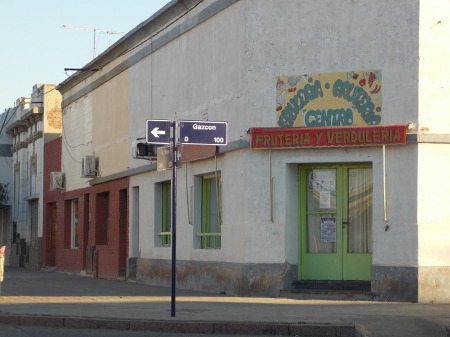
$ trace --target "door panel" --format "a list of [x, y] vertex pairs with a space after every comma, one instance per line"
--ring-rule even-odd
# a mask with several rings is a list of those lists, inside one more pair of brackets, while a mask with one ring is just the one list
[[337, 198], [336, 191], [338, 187], [337, 174], [337, 169], [334, 167], [322, 167], [320, 168], [306, 168], [300, 171], [301, 199], [300, 211], [302, 215], [302, 225], [300, 231], [301, 268], [299, 270], [303, 279], [316, 280], [327, 280], [342, 279], [342, 243], [335, 238], [342, 235], [340, 228], [337, 225], [336, 221], [340, 214], [340, 204], [341, 200]]
[[343, 258], [344, 266], [344, 279], [353, 280], [370, 280], [370, 268], [372, 261], [372, 208], [373, 185], [372, 178], [372, 169], [367, 167], [360, 168], [347, 168], [345, 173], [347, 180], [346, 184], [347, 190], [344, 198], [347, 206], [347, 219], [344, 223], [344, 233], [347, 237], [344, 237], [344, 254]]
[[372, 257], [372, 170], [368, 165], [337, 165], [304, 166], [300, 167], [300, 207], [299, 270], [299, 279], [308, 280], [370, 280], [370, 272]]
[[50, 223], [50, 261], [49, 265], [51, 266], [55, 266], [56, 264], [56, 223], [57, 207], [56, 203], [51, 203], [50, 205], [49, 203]]

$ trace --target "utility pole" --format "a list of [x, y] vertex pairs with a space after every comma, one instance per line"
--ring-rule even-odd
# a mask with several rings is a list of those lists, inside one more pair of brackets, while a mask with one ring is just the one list
[[101, 30], [96, 28], [84, 27], [73, 27], [64, 25], [60, 28], [71, 29], [75, 29], [89, 31], [93, 31], [94, 35], [93, 52], [93, 58], [95, 58], [96, 40], [96, 35], [97, 31], [99, 33], [112, 35], [113, 34], [123, 34], [123, 32], [117, 32], [109, 30]]

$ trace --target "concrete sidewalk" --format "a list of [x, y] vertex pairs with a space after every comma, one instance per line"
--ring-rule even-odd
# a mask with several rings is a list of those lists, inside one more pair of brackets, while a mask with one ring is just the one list
[[231, 334], [321, 336], [373, 336], [377, 337], [408, 336], [422, 337], [439, 336], [450, 336], [447, 328], [450, 324], [450, 304], [386, 303], [367, 301], [300, 300], [292, 298], [246, 298], [177, 289], [176, 316], [171, 318], [170, 288], [156, 287], [130, 282], [113, 281], [56, 272], [34, 271], [21, 268], [6, 268], [0, 301], [0, 322], [18, 325], [44, 325], [83, 328], [101, 328], [147, 330], [173, 332]]

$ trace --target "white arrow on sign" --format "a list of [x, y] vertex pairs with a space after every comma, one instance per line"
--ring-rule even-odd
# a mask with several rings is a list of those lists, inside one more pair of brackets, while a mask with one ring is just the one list
[[159, 135], [164, 135], [165, 133], [165, 131], [163, 130], [159, 131], [159, 127], [155, 127], [151, 132], [151, 133], [155, 138], [159, 138]]

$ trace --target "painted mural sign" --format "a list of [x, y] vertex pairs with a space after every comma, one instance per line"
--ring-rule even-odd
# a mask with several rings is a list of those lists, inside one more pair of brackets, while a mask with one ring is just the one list
[[276, 104], [277, 126], [282, 127], [312, 127], [335, 126], [358, 126], [381, 125], [381, 105], [382, 99], [381, 70], [367, 71], [358, 71], [334, 73], [311, 74], [292, 76], [278, 76], [277, 81], [277, 91]]

